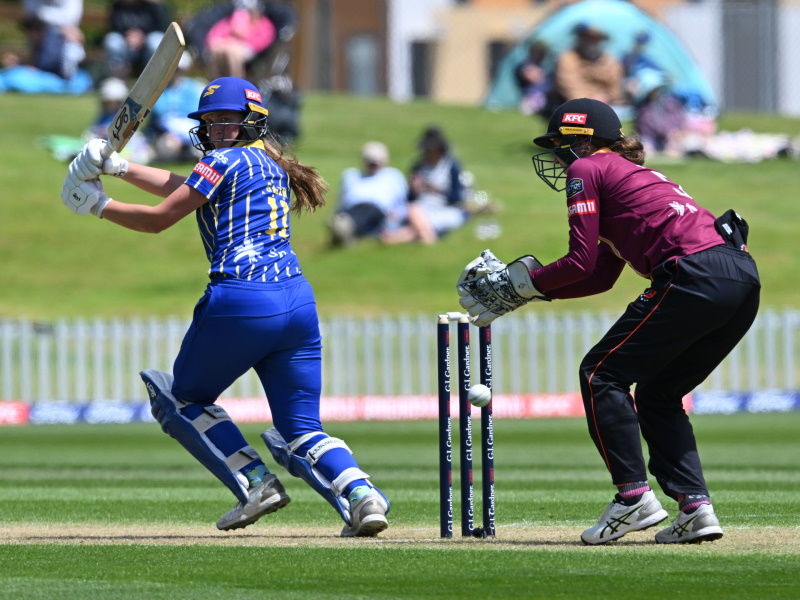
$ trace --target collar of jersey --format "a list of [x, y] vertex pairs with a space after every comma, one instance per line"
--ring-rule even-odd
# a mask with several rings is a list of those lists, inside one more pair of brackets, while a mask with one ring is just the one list
[[234, 145], [237, 147], [250, 147], [260, 149], [266, 152], [266, 149], [263, 140], [259, 139], [254, 141], [248, 142], [241, 142]]

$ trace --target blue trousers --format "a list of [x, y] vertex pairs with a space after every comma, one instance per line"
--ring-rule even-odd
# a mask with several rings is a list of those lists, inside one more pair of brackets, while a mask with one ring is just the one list
[[322, 431], [320, 419], [321, 369], [321, 339], [315, 301], [310, 284], [301, 276], [284, 283], [262, 283], [231, 279], [212, 280], [195, 308], [193, 321], [185, 336], [173, 367], [174, 381], [172, 391], [176, 398], [190, 403], [207, 404], [215, 402], [222, 393], [251, 368], [255, 370], [264, 388], [273, 417], [274, 425], [286, 440], [292, 440], [303, 434]]

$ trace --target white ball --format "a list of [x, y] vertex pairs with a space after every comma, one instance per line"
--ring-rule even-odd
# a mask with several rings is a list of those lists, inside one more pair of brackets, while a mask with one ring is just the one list
[[475, 384], [469, 389], [468, 398], [471, 404], [477, 407], [483, 407], [489, 404], [492, 398], [492, 393], [489, 387], [482, 384]]

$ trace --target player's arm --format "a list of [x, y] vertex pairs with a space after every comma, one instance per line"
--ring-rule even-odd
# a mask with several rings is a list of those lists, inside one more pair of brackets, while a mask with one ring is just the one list
[[186, 178], [166, 170], [132, 163], [116, 152], [110, 150], [110, 145], [106, 140], [98, 139], [93, 139], [86, 144], [69, 165], [68, 176], [76, 184], [81, 181], [87, 181], [95, 179], [101, 175], [108, 175], [120, 178], [148, 192], [160, 197], [165, 198], [178, 189]]
[[[186, 185], [180, 185], [156, 206], [124, 203], [110, 199], [103, 209], [100, 217], [123, 227], [140, 232], [151, 233], [158, 233], [170, 227], [194, 211], [208, 201], [206, 197], [196, 190]], [[152, 169], [157, 171], [161, 169]]]
[[185, 176], [180, 175], [167, 170], [134, 163], [129, 163], [129, 167], [126, 173], [122, 177], [123, 180], [147, 192], [163, 198], [167, 198], [182, 186], [186, 179]]
[[61, 192], [62, 201], [73, 212], [81, 216], [91, 214], [132, 230], [149, 233], [158, 233], [170, 227], [208, 201], [204, 195], [187, 185], [181, 185], [156, 206], [126, 203], [113, 200], [107, 196], [100, 180], [96, 179], [77, 182], [68, 175]]
[[[594, 269], [588, 277], [570, 284], [547, 290], [546, 295], [553, 299], [569, 299], [590, 296], [602, 293], [611, 289], [618, 279], [626, 263], [623, 259], [619, 258], [607, 244], [601, 242], [598, 246], [598, 251]], [[536, 273], [530, 273], [535, 284], [537, 284], [537, 277]]]

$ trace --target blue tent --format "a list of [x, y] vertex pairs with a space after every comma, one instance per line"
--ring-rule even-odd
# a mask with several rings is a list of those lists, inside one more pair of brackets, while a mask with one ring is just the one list
[[574, 26], [583, 23], [602, 30], [610, 36], [605, 43], [606, 50], [621, 58], [633, 47], [635, 38], [639, 33], [648, 32], [649, 40], [644, 51], [644, 56], [660, 66], [668, 75], [674, 93], [704, 107], [717, 107], [717, 101], [711, 86], [681, 43], [667, 27], [631, 3], [625, 0], [585, 0], [566, 6], [545, 19], [502, 60], [485, 102], [485, 107], [493, 110], [516, 107], [522, 98], [514, 74], [516, 67], [526, 59], [529, 47], [533, 42], [540, 41], [546, 44], [550, 51], [544, 68], [552, 68], [556, 56], [574, 44]]

